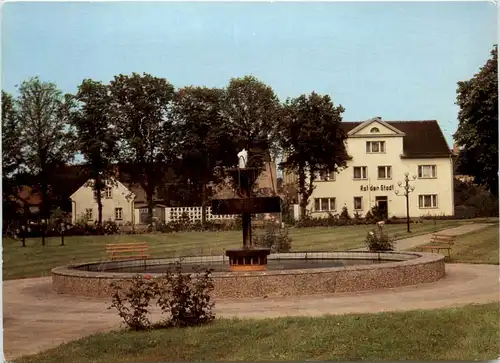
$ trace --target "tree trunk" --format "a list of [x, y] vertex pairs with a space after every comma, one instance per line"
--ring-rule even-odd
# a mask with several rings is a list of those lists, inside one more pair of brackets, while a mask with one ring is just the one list
[[153, 188], [148, 185], [144, 188], [146, 192], [147, 204], [148, 213], [147, 222], [151, 226], [153, 222], [153, 210], [155, 205], [153, 200], [154, 194], [154, 188]]
[[102, 226], [102, 208], [103, 210], [102, 201], [102, 196], [101, 194], [102, 190], [101, 179], [97, 172], [97, 174], [95, 180], [95, 188], [97, 200], [98, 208], [98, 227]]
[[302, 166], [298, 173], [299, 181], [298, 179], [299, 185], [299, 189], [300, 199], [299, 203], [300, 209], [300, 219], [304, 219], [306, 218], [307, 210], [306, 210], [308, 202], [308, 197], [305, 184], [306, 182], [305, 170]]

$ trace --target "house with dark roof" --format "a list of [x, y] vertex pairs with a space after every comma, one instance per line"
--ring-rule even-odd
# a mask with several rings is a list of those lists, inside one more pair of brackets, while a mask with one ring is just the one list
[[[436, 120], [412, 121], [385, 121], [378, 117], [362, 122], [341, 122], [341, 127], [346, 135], [346, 147], [349, 157], [346, 168], [336, 173], [324, 172], [316, 174], [315, 188], [308, 205], [308, 211], [313, 216], [322, 217], [330, 213], [340, 213], [345, 206], [352, 217], [354, 213], [364, 216], [372, 207], [377, 206], [384, 211], [389, 218], [393, 216], [402, 217], [406, 216], [406, 201], [404, 187], [405, 174], [408, 173], [410, 184], [414, 189], [409, 195], [409, 213], [411, 217], [431, 215], [454, 215], [454, 201], [453, 184], [454, 174], [453, 155]], [[295, 175], [285, 174], [284, 178], [285, 184], [292, 184], [297, 180]]]

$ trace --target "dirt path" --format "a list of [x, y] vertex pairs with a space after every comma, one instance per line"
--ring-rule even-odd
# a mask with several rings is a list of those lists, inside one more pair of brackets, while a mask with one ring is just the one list
[[[325, 314], [368, 313], [395, 310], [423, 309], [456, 306], [471, 303], [484, 303], [499, 300], [499, 273], [498, 266], [486, 265], [451, 264], [446, 266], [448, 276], [435, 283], [417, 285], [403, 288], [379, 290], [370, 292], [339, 294], [323, 296], [296, 297], [269, 299], [225, 300], [216, 300], [216, 312], [219, 317], [240, 317], [257, 318], [287, 316], [316, 316]], [[4, 354], [9, 360], [23, 355], [33, 354], [90, 334], [119, 328], [120, 322], [115, 312], [107, 309], [108, 300], [60, 295], [51, 292], [51, 278], [35, 278], [31, 279], [13, 280], [3, 282], [4, 328]]]

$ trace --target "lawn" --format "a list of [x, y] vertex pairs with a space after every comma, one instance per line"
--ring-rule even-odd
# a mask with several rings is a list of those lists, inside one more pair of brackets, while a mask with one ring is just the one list
[[[12, 279], [28, 277], [48, 276], [52, 268], [66, 264], [106, 260], [105, 244], [121, 242], [148, 242], [153, 257], [174, 257], [190, 255], [211, 254], [222, 254], [224, 249], [241, 246], [242, 235], [240, 231], [225, 231], [223, 232], [189, 232], [162, 234], [95, 236], [78, 236], [65, 238], [65, 246], [60, 246], [60, 238], [47, 238], [45, 247], [41, 247], [41, 239], [30, 239], [26, 241], [27, 247], [21, 248], [21, 242], [9, 238], [3, 239], [3, 279]], [[294, 228], [290, 229], [293, 250], [334, 251], [340, 251], [364, 246], [364, 239], [368, 231], [376, 227], [372, 225], [359, 225], [355, 226], [302, 228]], [[426, 221], [421, 224], [412, 224], [412, 234], [407, 234], [405, 224], [386, 225], [386, 229], [392, 237], [400, 238], [433, 232], [462, 225], [467, 221], [447, 220], [449, 221]]]
[[15, 363], [111, 362], [210, 361], [322, 360], [492, 360], [500, 356], [500, 346], [499, 325], [500, 315], [498, 302], [484, 305], [470, 305], [463, 308], [355, 315], [327, 316], [318, 318], [294, 317], [260, 320], [237, 320], [221, 319], [208, 326], [194, 328], [161, 330], [146, 332], [118, 331], [90, 336], [33, 356], [17, 359]]
[[457, 237], [457, 241], [453, 247], [451, 253], [451, 262], [462, 263], [499, 264], [499, 227], [498, 224], [481, 230]]

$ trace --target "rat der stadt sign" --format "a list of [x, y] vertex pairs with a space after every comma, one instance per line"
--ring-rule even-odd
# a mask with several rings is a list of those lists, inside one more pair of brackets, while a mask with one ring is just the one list
[[394, 185], [361, 185], [360, 187], [360, 191], [366, 192], [367, 191], [393, 191], [394, 189]]

